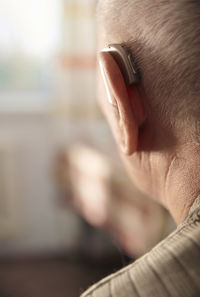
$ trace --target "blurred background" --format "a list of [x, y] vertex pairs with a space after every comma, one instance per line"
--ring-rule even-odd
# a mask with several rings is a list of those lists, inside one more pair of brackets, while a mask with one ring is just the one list
[[134, 187], [125, 173], [109, 130], [96, 104], [96, 47], [95, 0], [0, 0], [0, 297], [38, 297], [65, 296], [76, 297], [90, 285], [109, 273], [113, 272], [134, 260], [152, 247], [174, 228], [173, 222], [164, 209], [149, 200]]

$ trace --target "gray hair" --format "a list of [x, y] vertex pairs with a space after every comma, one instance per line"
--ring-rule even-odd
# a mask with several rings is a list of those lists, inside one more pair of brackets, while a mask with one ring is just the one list
[[162, 121], [167, 125], [175, 125], [177, 121], [186, 123], [186, 119], [190, 121], [194, 119], [200, 121], [200, 1], [196, 0], [99, 0], [97, 11], [98, 22], [101, 27], [105, 42], [110, 43], [122, 43], [131, 49], [141, 72], [142, 79], [141, 88], [145, 93], [147, 100], [149, 112], [153, 115], [159, 116]]

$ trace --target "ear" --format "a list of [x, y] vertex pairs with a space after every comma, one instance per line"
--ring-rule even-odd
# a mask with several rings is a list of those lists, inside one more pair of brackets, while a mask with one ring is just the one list
[[142, 125], [145, 120], [145, 116], [144, 109], [142, 103], [140, 94], [137, 86], [133, 85], [128, 88], [126, 87], [125, 82], [119, 67], [111, 55], [107, 52], [100, 52], [99, 57], [99, 62], [103, 79], [107, 93], [107, 100], [103, 99], [104, 102], [101, 102], [105, 113], [113, 129], [114, 134], [116, 137], [121, 149], [124, 154], [131, 155], [137, 151], [138, 144], [139, 130], [140, 125]]

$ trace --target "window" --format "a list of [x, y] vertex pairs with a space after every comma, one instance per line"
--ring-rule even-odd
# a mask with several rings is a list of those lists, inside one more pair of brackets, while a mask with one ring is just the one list
[[0, 90], [0, 111], [35, 110], [40, 110], [45, 108], [51, 97], [51, 84], [54, 60], [59, 49], [60, 39], [61, 1], [57, 0], [0, 0]]

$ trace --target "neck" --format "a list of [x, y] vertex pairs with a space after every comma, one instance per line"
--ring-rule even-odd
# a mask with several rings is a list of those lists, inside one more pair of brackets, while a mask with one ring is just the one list
[[165, 198], [164, 204], [170, 212], [174, 219], [176, 224], [180, 224], [183, 219], [187, 216], [192, 205], [200, 193], [200, 148], [196, 146], [188, 145], [184, 146], [184, 149], [180, 151], [179, 156], [175, 157], [170, 167], [170, 171], [168, 173], [168, 179], [166, 187], [167, 191]]

